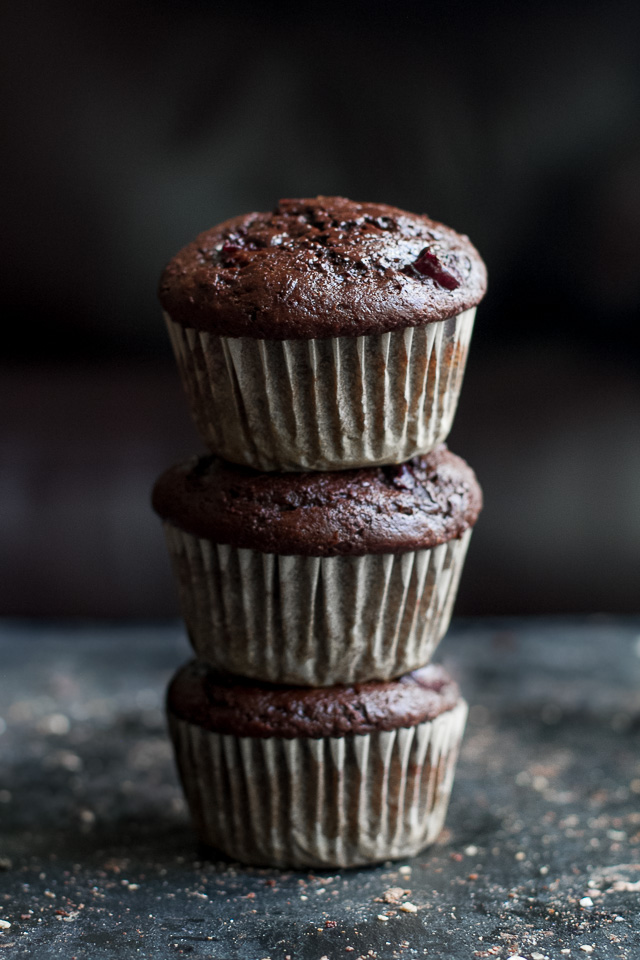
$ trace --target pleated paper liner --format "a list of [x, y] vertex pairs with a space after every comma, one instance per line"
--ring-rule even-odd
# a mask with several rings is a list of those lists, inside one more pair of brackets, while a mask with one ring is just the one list
[[232, 858], [248, 864], [300, 868], [348, 867], [413, 856], [438, 838], [446, 816], [457, 757], [467, 715], [467, 704], [461, 698], [455, 707], [432, 720], [407, 728], [339, 738], [310, 739], [252, 738], [213, 733], [169, 714], [169, 724], [185, 794], [201, 840]]
[[269, 554], [217, 544], [195, 537], [165, 522], [165, 531], [187, 630], [197, 657], [219, 670], [275, 683], [316, 686], [393, 678], [426, 664], [448, 627], [471, 532], [433, 548], [406, 553], [326, 558]]
[[429, 451], [447, 438], [455, 414], [475, 316], [475, 307], [450, 319], [398, 331], [363, 336], [305, 340], [272, 340], [222, 337], [179, 325], [165, 314], [171, 340], [196, 425], [206, 446], [214, 453], [230, 461], [268, 471], [330, 470], [401, 462]]

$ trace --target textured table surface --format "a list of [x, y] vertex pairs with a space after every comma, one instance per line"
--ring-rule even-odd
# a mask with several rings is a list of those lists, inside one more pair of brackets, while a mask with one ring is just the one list
[[443, 958], [638, 958], [640, 948], [640, 619], [601, 618], [577, 620], [502, 620], [457, 622], [441, 648], [440, 659], [457, 676], [472, 707], [445, 832], [435, 847], [412, 860], [358, 871], [303, 873], [257, 870], [207, 858], [194, 842], [173, 766], [162, 710], [163, 691], [172, 670], [189, 656], [179, 625], [41, 625], [5, 622], [0, 636], [0, 956], [48, 958], [171, 958], [175, 956], [285, 960], [418, 957]]

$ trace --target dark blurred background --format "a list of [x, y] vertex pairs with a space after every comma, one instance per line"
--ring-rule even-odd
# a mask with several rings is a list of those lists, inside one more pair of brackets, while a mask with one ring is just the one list
[[158, 471], [200, 448], [183, 400], [154, 291], [162, 265], [198, 232], [236, 213], [271, 208], [280, 197], [339, 193], [427, 213], [470, 235], [488, 263], [491, 290], [481, 306], [451, 447], [472, 463], [485, 489], [486, 508], [474, 535], [456, 612], [470, 614], [638, 610], [640, 586], [640, 126], [640, 6], [634, 2], [517, 5], [457, 2], [438, 5], [405, 0], [286, 5], [129, 0], [99, 4], [68, 2], [6, 4], [2, 15], [4, 115], [0, 167], [4, 196], [1, 244], [4, 356], [1, 381], [0, 614], [150, 616], [176, 614], [177, 606], [159, 523], [149, 508], [149, 490]]

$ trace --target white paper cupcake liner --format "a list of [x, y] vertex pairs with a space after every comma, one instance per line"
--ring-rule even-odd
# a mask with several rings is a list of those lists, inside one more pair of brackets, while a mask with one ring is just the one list
[[455, 413], [475, 316], [475, 307], [453, 318], [403, 330], [367, 336], [285, 341], [217, 336], [175, 323], [165, 314], [171, 340], [197, 428], [209, 450], [226, 459], [262, 470], [328, 470], [400, 462], [431, 450], [448, 436]]
[[221, 670], [271, 682], [317, 686], [396, 677], [427, 663], [448, 627], [472, 528], [461, 537], [432, 548], [405, 553], [329, 558], [278, 555], [227, 546], [200, 539], [165, 523], [166, 537], [179, 590], [180, 603], [190, 640], [198, 658]]
[[250, 864], [284, 867], [347, 867], [412, 856], [436, 839], [444, 823], [468, 707], [462, 698], [455, 707], [431, 721], [393, 731], [322, 739], [247, 738], [213, 733], [169, 714], [169, 724], [185, 794], [202, 841], [235, 859]]

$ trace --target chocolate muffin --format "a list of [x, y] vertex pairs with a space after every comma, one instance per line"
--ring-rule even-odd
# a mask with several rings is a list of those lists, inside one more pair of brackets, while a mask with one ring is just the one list
[[202, 841], [245, 863], [291, 867], [346, 867], [414, 854], [436, 839], [444, 821], [468, 708], [457, 688], [441, 667], [429, 666], [396, 680], [318, 689], [273, 686], [217, 675], [196, 661], [179, 670], [169, 687], [167, 701], [169, 725], [184, 790]]
[[330, 470], [399, 462], [431, 450], [446, 438], [452, 424], [465, 365], [476, 307], [487, 289], [484, 263], [468, 238], [433, 220], [388, 206], [320, 196], [313, 199], [281, 200], [274, 211], [235, 217], [201, 234], [170, 261], [161, 278], [159, 293], [184, 385], [201, 436], [212, 452], [228, 460], [263, 470]]
[[190, 460], [165, 471], [154, 485], [153, 507], [163, 520], [187, 629], [197, 656], [219, 670], [271, 682], [322, 686], [398, 676], [426, 663], [447, 629], [470, 536], [482, 505], [482, 493], [471, 468], [442, 445], [429, 454], [400, 465], [321, 473], [261, 473], [208, 456]]

